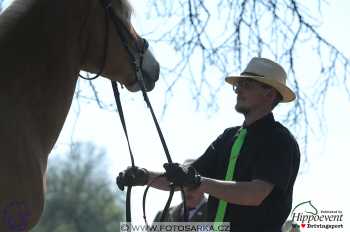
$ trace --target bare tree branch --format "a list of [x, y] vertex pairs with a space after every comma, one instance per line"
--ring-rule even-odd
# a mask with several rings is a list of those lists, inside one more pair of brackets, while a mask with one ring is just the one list
[[[164, 98], [163, 116], [173, 96], [176, 87], [180, 82], [187, 81], [196, 109], [204, 108], [209, 112], [214, 112], [219, 109], [217, 102], [217, 94], [224, 85], [223, 77], [233, 73], [239, 73], [248, 60], [254, 56], [263, 56], [272, 57], [286, 68], [289, 77], [288, 82], [297, 95], [297, 99], [287, 113], [285, 122], [302, 138], [304, 149], [307, 145], [310, 133], [316, 133], [324, 128], [324, 105], [330, 88], [334, 86], [341, 86], [350, 99], [350, 85], [348, 77], [350, 73], [350, 59], [344, 52], [329, 41], [319, 32], [321, 10], [326, 4], [324, 0], [312, 0], [318, 11], [311, 11], [305, 6], [305, 2], [298, 0], [222, 0], [217, 1], [207, 0], [165, 0], [161, 1], [151, 0], [146, 13], [150, 19], [159, 18], [160, 25], [157, 29], [144, 33], [156, 44], [161, 44], [173, 48], [175, 62], [168, 65], [163, 65], [161, 74], [167, 87]], [[297, 64], [298, 54], [305, 49], [306, 43], [308, 52], [318, 57], [319, 61], [319, 73], [315, 73], [316, 80], [313, 86], [313, 92], [305, 93], [302, 78], [298, 77], [299, 70]], [[86, 102], [95, 102], [99, 108], [115, 111], [114, 104], [102, 101], [95, 83], [91, 82], [79, 82], [76, 97]], [[315, 117], [319, 119], [317, 125], [311, 118]], [[0, 12], [3, 6], [4, 0], [0, 0]], [[79, 115], [79, 105], [77, 110]]]
[[[286, 67], [289, 73], [289, 83], [298, 97], [291, 109], [286, 115], [286, 121], [302, 138], [305, 148], [309, 140], [307, 135], [315, 129], [311, 128], [310, 117], [316, 115], [322, 122], [323, 116], [323, 108], [329, 88], [340, 83], [350, 98], [350, 90], [348, 78], [350, 58], [324, 37], [318, 30], [320, 24], [315, 15], [310, 14], [310, 10], [298, 0], [288, 0], [284, 1], [272, 0], [222, 0], [218, 1], [200, 0], [184, 0], [174, 1], [170, 0], [158, 1], [149, 1], [150, 6], [148, 14], [150, 18], [158, 17], [163, 25], [167, 25], [166, 29], [148, 33], [148, 37], [153, 36], [154, 43], [168, 43], [180, 57], [173, 67], [163, 67], [161, 76], [176, 76], [172, 81], [166, 82], [168, 87], [166, 94], [165, 109], [172, 94], [171, 91], [180, 79], [188, 79], [193, 95], [193, 99], [197, 102], [196, 107], [213, 107], [217, 110], [216, 99], [216, 94], [223, 82], [218, 86], [209, 74], [214, 68], [220, 76], [225, 76], [229, 73], [241, 71], [242, 67], [252, 56], [271, 56]], [[295, 59], [305, 44], [310, 48], [310, 52], [317, 55], [320, 61], [319, 77], [315, 84], [314, 93], [304, 94], [301, 81], [298, 77]], [[322, 0], [314, 0], [320, 15], [322, 6], [326, 3]], [[199, 60], [200, 68], [192, 66], [191, 60]]]

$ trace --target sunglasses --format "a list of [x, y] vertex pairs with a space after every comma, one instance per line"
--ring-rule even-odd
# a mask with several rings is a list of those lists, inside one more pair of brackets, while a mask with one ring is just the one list
[[251, 90], [257, 87], [261, 87], [265, 89], [269, 89], [273, 88], [267, 85], [252, 79], [240, 79], [233, 85], [233, 89], [235, 92], [238, 88], [240, 89]]

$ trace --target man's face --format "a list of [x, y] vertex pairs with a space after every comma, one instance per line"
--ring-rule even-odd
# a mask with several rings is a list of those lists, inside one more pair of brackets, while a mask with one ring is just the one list
[[188, 208], [194, 208], [201, 202], [203, 195], [203, 193], [199, 191], [197, 190], [199, 189], [189, 190], [186, 188], [184, 189], [186, 198], [186, 203]]
[[268, 93], [271, 92], [272, 88], [257, 81], [250, 79], [241, 79], [234, 85], [233, 89], [237, 95], [237, 102], [235, 107], [236, 111], [245, 115], [254, 110], [262, 107], [266, 107], [266, 104], [271, 104], [271, 97], [268, 96]]

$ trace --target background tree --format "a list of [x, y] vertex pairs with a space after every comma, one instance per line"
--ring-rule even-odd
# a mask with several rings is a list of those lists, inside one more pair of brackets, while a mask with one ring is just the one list
[[[317, 131], [323, 127], [319, 124], [324, 123], [322, 111], [329, 89], [336, 84], [350, 96], [350, 84], [348, 78], [350, 67], [350, 58], [325, 38], [318, 29], [322, 22], [322, 10], [327, 10], [328, 4], [337, 4], [333, 1], [328, 3], [322, 0], [307, 1], [291, 0], [286, 1], [268, 0], [221, 0], [217, 1], [205, 0], [181, 0], [177, 1], [167, 0], [162, 1], [152, 0], [148, 3], [148, 20], [156, 18], [162, 22], [163, 27], [159, 26], [147, 34], [147, 38], [153, 38], [156, 44], [166, 44], [173, 48], [177, 62], [167, 67], [162, 66], [162, 74], [167, 82], [167, 97], [172, 95], [172, 90], [182, 77], [187, 79], [194, 99], [199, 107], [204, 107], [216, 109], [217, 99], [217, 93], [223, 85], [223, 77], [233, 73], [239, 73], [253, 55], [273, 58], [287, 69], [289, 80], [289, 84], [296, 93], [297, 98], [292, 107], [287, 110], [285, 122], [300, 136], [307, 146], [311, 115], [320, 119], [313, 129]], [[310, 67], [318, 66], [318, 72], [306, 80], [301, 69], [296, 64], [299, 57], [309, 53], [315, 57], [314, 61], [310, 60]], [[313, 92], [303, 92], [302, 81], [313, 81]], [[216, 81], [219, 77], [222, 81]]]
[[[217, 94], [224, 85], [223, 77], [233, 73], [239, 73], [252, 56], [260, 56], [272, 58], [283, 65], [288, 73], [288, 84], [296, 92], [297, 100], [290, 106], [282, 111], [286, 115], [284, 122], [298, 135], [305, 152], [310, 132], [322, 134], [325, 122], [323, 109], [327, 95], [331, 87], [336, 85], [350, 96], [350, 84], [348, 78], [350, 67], [350, 57], [345, 54], [333, 44], [319, 31], [319, 27], [322, 23], [322, 11], [327, 10], [328, 4], [337, 4], [333, 2], [327, 2], [323, 0], [304, 1], [296, 0], [281, 1], [273, 0], [221, 0], [217, 1], [205, 0], [166, 0], [162, 1], [152, 0], [147, 2], [144, 10], [147, 20], [144, 35], [153, 42], [153, 48], [167, 53], [175, 62], [170, 63], [165, 60], [161, 61], [161, 75], [166, 87], [163, 113], [171, 102], [171, 98], [175, 93], [177, 85], [183, 85], [185, 81], [192, 96], [196, 109], [205, 109], [209, 112], [215, 112], [219, 107], [217, 103]], [[315, 60], [310, 60], [310, 68], [318, 67], [314, 73], [305, 80], [304, 73], [297, 61], [299, 57], [304, 57], [307, 53]], [[100, 102], [98, 92], [94, 85], [90, 83], [92, 97], [97, 99], [98, 105], [102, 108], [107, 105]], [[312, 91], [305, 91], [303, 84], [307, 80], [312, 87]], [[133, 1], [134, 5], [140, 2]]]
[[[210, 112], [218, 110], [217, 99], [218, 92], [224, 85], [223, 77], [232, 73], [239, 73], [252, 56], [261, 56], [273, 58], [287, 69], [289, 78], [289, 85], [296, 91], [297, 99], [292, 106], [285, 110], [285, 121], [295, 132], [304, 144], [304, 149], [308, 142], [309, 133], [315, 130], [317, 134], [324, 126], [324, 121], [323, 107], [329, 91], [332, 86], [337, 86], [350, 96], [350, 84], [348, 79], [350, 59], [343, 51], [327, 40], [323, 33], [319, 32], [319, 27], [322, 23], [322, 11], [327, 10], [328, 4], [337, 4], [334, 0], [328, 3], [324, 0], [303, 1], [297, 0], [278, 1], [274, 0], [220, 0], [216, 1], [206, 0], [166, 0], [162, 1], [150, 0], [144, 9], [147, 18], [147, 26], [144, 35], [153, 42], [153, 48], [161, 48], [162, 52], [167, 52], [176, 63], [169, 63], [165, 60], [161, 61], [161, 74], [166, 87], [163, 113], [171, 102], [171, 98], [177, 85], [185, 80], [194, 100], [196, 109], [204, 108]], [[311, 54], [315, 60], [310, 60], [310, 67], [319, 67], [312, 77], [312, 91], [305, 92], [301, 82], [305, 80], [302, 70], [297, 65], [298, 57], [302, 57], [306, 53]], [[82, 100], [88, 100], [95, 99], [100, 108], [109, 108], [113, 103], [100, 99], [98, 89], [92, 81], [88, 83], [89, 93], [82, 91], [78, 83], [77, 95]], [[311, 118], [319, 118], [318, 122], [311, 122]], [[130, 0], [135, 5], [141, 1]]]
[[111, 232], [119, 231], [119, 223], [123, 218], [123, 212], [121, 199], [115, 192], [111, 190], [110, 183], [106, 174], [103, 170], [106, 166], [104, 162], [105, 151], [96, 149], [91, 143], [83, 144], [77, 143], [72, 145], [71, 149], [63, 160], [56, 160], [53, 162], [49, 162], [48, 175], [48, 182], [44, 212], [39, 224], [32, 230], [35, 232], [100, 232]]

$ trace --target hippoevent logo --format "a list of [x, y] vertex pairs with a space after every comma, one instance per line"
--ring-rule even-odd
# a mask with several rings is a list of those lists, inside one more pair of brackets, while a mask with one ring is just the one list
[[327, 230], [337, 230], [337, 229], [342, 231], [343, 227], [343, 214], [342, 210], [324, 209], [320, 210], [313, 205], [311, 201], [305, 201], [295, 206], [291, 214], [291, 219], [294, 225], [298, 227], [303, 231], [307, 230], [312, 231], [312, 229], [316, 229], [316, 231], [322, 231], [319, 229]]

